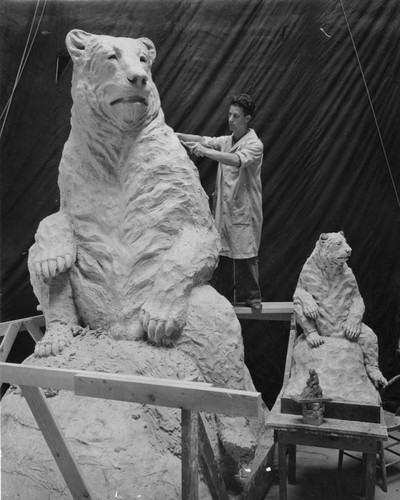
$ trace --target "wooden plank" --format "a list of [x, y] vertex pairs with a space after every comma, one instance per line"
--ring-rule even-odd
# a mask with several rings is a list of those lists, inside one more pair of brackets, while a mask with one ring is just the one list
[[0, 378], [3, 382], [7, 382], [13, 384], [56, 389], [74, 391], [74, 377], [78, 371], [43, 367], [38, 367], [27, 365], [23, 365], [12, 363], [0, 363]]
[[199, 441], [198, 424], [199, 416], [198, 412], [183, 409], [181, 413], [182, 415], [181, 425], [182, 459], [182, 476], [181, 480], [182, 486], [182, 500], [198, 500], [199, 464]]
[[291, 316], [293, 312], [293, 302], [262, 302], [262, 311], [258, 313], [253, 312], [250, 307], [236, 305], [234, 308], [236, 314], [239, 319], [269, 320], [274, 321], [290, 321]]
[[213, 500], [229, 500], [229, 496], [226, 489], [225, 484], [219, 472], [219, 467], [212, 448], [202, 416], [200, 414], [198, 423], [199, 429], [199, 460], [204, 480], [207, 485]]
[[274, 466], [274, 460], [276, 449], [276, 443], [274, 443], [246, 485], [240, 497], [240, 500], [264, 500], [270, 488], [275, 481], [276, 473]]
[[171, 384], [169, 380], [160, 379], [157, 383], [152, 378], [142, 377], [137, 377], [119, 374], [92, 373], [92, 374], [81, 372], [75, 376], [75, 391], [76, 395], [163, 406], [185, 409], [218, 413], [239, 416], [261, 416], [261, 393], [255, 392], [209, 387], [202, 387], [201, 384], [181, 382], [177, 384]]
[[[101, 373], [99, 372], [74, 370], [34, 366], [30, 365], [10, 363], [0, 363], [0, 381], [20, 385], [35, 386], [54, 389], [75, 391], [75, 383], [74, 376], [80, 373], [90, 375], [95, 375]], [[173, 379], [164, 379], [145, 377], [135, 377], [139, 379], [147, 380], [151, 383], [157, 384], [158, 382], [176, 386], [180, 386], [182, 381]], [[201, 382], [187, 381], [183, 381], [187, 385], [193, 385], [196, 387], [213, 387], [212, 384]], [[114, 374], [109, 374], [101, 372], [102, 377], [112, 376]]]
[[[9, 324], [4, 334], [4, 337], [0, 345], [0, 361], [5, 362], [11, 350], [17, 335], [20, 329], [21, 323], [17, 322], [13, 324]], [[4, 382], [4, 380], [1, 381]]]
[[294, 345], [297, 335], [297, 329], [294, 314], [292, 314], [291, 319], [290, 329], [288, 343], [287, 353], [286, 357], [284, 373], [283, 388], [286, 387], [289, 380], [291, 370]]
[[63, 434], [54, 417], [53, 413], [40, 389], [36, 387], [21, 386], [22, 393], [26, 400], [45, 439], [74, 500], [93, 499], [89, 489], [82, 476], [81, 471], [73, 456], [69, 446], [65, 439]]
[[[15, 320], [12, 320], [5, 322], [0, 323], [0, 336], [4, 335], [4, 333], [9, 326], [11, 325], [24, 323], [27, 321], [33, 322], [36, 326], [40, 328], [40, 327], [45, 326], [45, 320], [44, 315], [36, 315], [38, 316], [33, 316]], [[24, 331], [23, 328], [22, 331]]]
[[24, 328], [28, 331], [31, 336], [35, 341], [36, 342], [38, 342], [43, 338], [44, 334], [39, 327], [36, 322], [31, 319], [32, 320], [25, 320], [23, 323], [22, 328]]
[[[329, 418], [353, 421], [380, 423], [381, 419], [381, 407], [377, 405], [373, 405], [361, 404], [337, 401], [330, 401], [325, 403], [325, 408], [324, 417]], [[297, 415], [302, 415], [302, 405], [291, 398], [281, 397], [281, 413]]]

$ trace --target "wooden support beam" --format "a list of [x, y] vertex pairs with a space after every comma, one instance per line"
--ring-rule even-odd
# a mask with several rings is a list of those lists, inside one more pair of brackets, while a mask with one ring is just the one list
[[181, 427], [182, 464], [182, 500], [198, 500], [198, 490], [199, 476], [198, 472], [199, 468], [199, 446], [198, 429], [199, 413], [196, 411], [192, 411], [183, 409], [181, 413], [182, 414]]
[[156, 380], [146, 377], [137, 377], [119, 374], [79, 372], [75, 377], [75, 394], [82, 396], [94, 397], [177, 408], [225, 414], [238, 416], [257, 417], [261, 416], [261, 393], [255, 392], [217, 388], [210, 386], [203, 386], [197, 383], [189, 383], [182, 381], [171, 384], [169, 380], [161, 379]]
[[74, 391], [74, 377], [78, 371], [43, 367], [39, 367], [13, 363], [4, 363], [4, 362], [0, 364], [0, 378], [2, 382], [6, 382], [11, 384], [22, 385], [37, 387]]
[[289, 380], [290, 376], [291, 369], [292, 363], [292, 357], [294, 346], [295, 341], [297, 336], [297, 330], [296, 321], [293, 313], [291, 317], [290, 331], [289, 336], [287, 352], [285, 364], [283, 384], [283, 388], [285, 388]]
[[245, 319], [279, 321], [290, 321], [293, 310], [293, 302], [262, 302], [262, 311], [258, 313], [253, 312], [250, 307], [236, 305], [234, 308], [236, 314], [239, 319]]
[[[7, 328], [11, 325], [25, 323], [23, 322], [29, 321], [33, 323], [38, 327], [41, 328], [39, 327], [45, 326], [45, 320], [44, 315], [36, 315], [38, 316], [33, 316], [15, 320], [12, 320], [5, 322], [0, 323], [0, 336], [3, 336]], [[22, 326], [21, 330], [24, 331], [24, 329]]]
[[68, 444], [65, 440], [64, 436], [55, 419], [51, 408], [49, 407], [43, 394], [39, 388], [26, 386], [21, 385], [22, 393], [26, 400], [47, 443], [70, 491], [74, 500], [91, 500], [94, 498], [91, 493], [83, 478], [78, 464], [76, 463]]
[[[42, 367], [12, 363], [4, 363], [0, 362], [0, 378], [3, 382], [7, 382], [12, 384], [34, 386], [64, 390], [74, 391], [75, 385], [74, 377], [78, 374], [93, 375], [99, 374], [99, 372], [88, 371], [84, 372], [77, 370]], [[174, 386], [179, 386], [183, 383], [190, 386], [201, 387], [213, 387], [211, 383], [198, 382], [174, 379], [162, 379], [147, 377], [137, 377], [131, 376], [134, 380], [138, 379], [142, 381], [147, 381], [156, 385], [159, 381]], [[101, 372], [101, 375], [105, 377], [113, 375]]]
[[0, 345], [0, 361], [5, 362], [11, 350], [14, 343], [16, 337], [20, 329], [21, 323], [15, 322], [17, 323], [9, 324], [4, 334], [4, 337]]
[[263, 500], [266, 496], [276, 477], [276, 472], [274, 460], [276, 447], [276, 444], [274, 443], [251, 477], [240, 497], [240, 500]]
[[101, 372], [82, 371], [24, 365], [0, 362], [0, 377], [2, 381], [14, 384], [73, 391], [78, 395], [83, 396], [94, 397], [163, 406], [218, 413], [238, 416], [257, 417], [261, 416], [261, 393], [255, 392], [217, 388], [208, 383], [169, 379], [163, 379], [139, 376], [116, 374]]
[[44, 335], [42, 331], [40, 329], [36, 322], [31, 319], [24, 321], [21, 329], [25, 328], [36, 342], [38, 342], [42, 339]]
[[229, 500], [229, 496], [226, 489], [224, 481], [219, 473], [219, 469], [208, 435], [203, 418], [200, 413], [198, 422], [199, 430], [199, 460], [204, 480], [208, 487], [213, 500]]

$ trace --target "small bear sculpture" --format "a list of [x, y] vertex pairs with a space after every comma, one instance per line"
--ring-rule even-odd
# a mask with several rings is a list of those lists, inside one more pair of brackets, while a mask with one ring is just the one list
[[378, 344], [376, 334], [362, 322], [365, 307], [354, 274], [347, 264], [351, 251], [342, 231], [321, 234], [312, 253], [305, 263], [301, 271], [293, 298], [294, 304], [294, 312], [297, 323], [302, 327], [306, 341], [309, 347], [316, 348], [324, 343], [324, 337], [344, 337], [352, 341], [358, 342], [363, 351], [365, 368], [370, 378], [376, 387], [388, 384], [378, 367]]

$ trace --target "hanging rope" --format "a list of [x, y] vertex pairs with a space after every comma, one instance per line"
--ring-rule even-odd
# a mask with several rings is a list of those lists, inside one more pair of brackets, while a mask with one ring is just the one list
[[361, 74], [370, 106], [376, 127], [381, 145], [388, 170], [395, 194], [396, 198], [399, 207], [400, 209], [400, 201], [398, 193], [386, 151], [382, 135], [380, 129], [369, 90], [364, 73], [355, 42], [352, 34], [350, 26], [342, 0], [339, 0], [343, 12], [347, 27], [351, 40]]
[[30, 40], [38, 10], [39, 6], [41, 0], [37, 0], [34, 14], [32, 20], [29, 32], [15, 80], [10, 96], [0, 116], [0, 120], [3, 120], [0, 132], [0, 141], [2, 136], [11, 106], [14, 96], [17, 87], [25, 67], [27, 61], [29, 57], [31, 50], [35, 40], [43, 17], [44, 11], [48, 0], [44, 0], [44, 1], [40, 15], [32, 40]]

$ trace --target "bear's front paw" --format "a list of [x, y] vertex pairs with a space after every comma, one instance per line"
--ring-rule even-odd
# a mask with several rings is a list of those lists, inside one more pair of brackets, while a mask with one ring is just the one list
[[35, 259], [34, 262], [36, 273], [44, 278], [48, 279], [53, 278], [57, 275], [65, 271], [71, 267], [74, 261], [74, 256], [70, 253], [61, 254], [60, 252], [43, 252], [39, 259]]
[[361, 331], [361, 324], [359, 323], [355, 323], [351, 321], [347, 320], [344, 326], [344, 331], [345, 337], [349, 339], [350, 340], [357, 340], [360, 335]]
[[303, 311], [306, 317], [313, 319], [317, 318], [319, 314], [319, 309], [317, 303], [314, 301], [307, 301], [307, 302], [303, 304]]
[[307, 334], [305, 334], [306, 341], [308, 346], [312, 348], [318, 347], [319, 346], [323, 344], [324, 342], [323, 338], [315, 331], [314, 331]]
[[142, 306], [139, 318], [144, 331], [147, 333], [148, 342], [158, 345], [171, 345], [174, 338], [177, 338], [180, 334], [185, 324], [186, 310], [186, 304], [182, 303], [179, 307], [167, 307], [165, 301], [162, 305], [162, 307], [158, 307], [156, 302], [148, 301]]
[[68, 216], [59, 212], [48, 217], [41, 222], [35, 237], [35, 243], [31, 248], [29, 252], [29, 265], [30, 269], [35, 271], [37, 275], [43, 279], [50, 279], [70, 268], [76, 260], [76, 244], [73, 232]]

